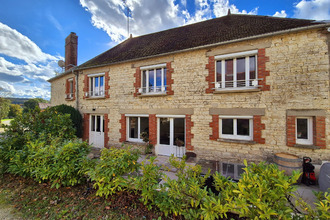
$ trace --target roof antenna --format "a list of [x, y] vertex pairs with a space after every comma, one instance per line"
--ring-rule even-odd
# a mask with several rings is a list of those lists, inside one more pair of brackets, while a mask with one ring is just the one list
[[231, 12], [229, 8], [228, 11], [227, 15], [231, 15]]
[[124, 4], [126, 9], [127, 23], [127, 36], [130, 37], [129, 30], [129, 19], [131, 15], [132, 17], [132, 12], [128, 6], [126, 0], [122, 0], [122, 1]]

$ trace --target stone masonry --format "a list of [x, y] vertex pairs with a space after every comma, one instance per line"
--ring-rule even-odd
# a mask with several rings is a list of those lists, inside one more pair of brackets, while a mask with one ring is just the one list
[[[166, 56], [146, 59], [79, 71], [78, 88], [79, 109], [82, 114], [90, 113], [92, 108], [95, 113], [108, 112], [107, 125], [107, 140], [109, 145], [120, 145], [125, 139], [126, 133], [125, 114], [150, 114], [152, 123], [156, 123], [154, 117], [161, 112], [172, 112], [181, 111], [186, 117], [186, 123], [190, 130], [188, 135], [189, 145], [186, 150], [195, 152], [198, 158], [231, 162], [241, 162], [245, 159], [255, 162], [268, 159], [278, 152], [287, 152], [301, 157], [308, 156], [316, 162], [330, 159], [330, 120], [329, 97], [329, 63], [328, 34], [322, 30], [314, 29], [229, 44], [203, 49], [187, 51]], [[265, 59], [263, 65], [257, 67], [262, 74], [259, 78], [263, 78], [261, 90], [249, 92], [223, 93], [214, 93], [212, 89], [213, 84], [206, 80], [209, 76], [209, 69], [204, 68], [212, 62], [212, 56], [240, 52], [258, 49], [258, 59]], [[264, 114], [254, 114], [254, 143], [228, 142], [219, 139], [217, 124], [218, 116], [210, 114], [211, 108], [215, 111], [222, 109], [262, 110]], [[288, 143], [288, 139], [287, 124], [288, 117], [287, 112], [292, 109], [313, 110], [321, 110], [325, 115], [315, 117], [319, 122], [314, 129], [318, 129], [315, 142], [322, 147], [313, 149], [304, 148]], [[141, 72], [138, 67], [170, 62], [171, 92], [164, 96], [138, 96], [136, 82], [142, 80], [135, 75]], [[84, 81], [86, 75], [100, 72], [109, 73], [108, 81], [109, 93], [105, 98], [95, 99], [84, 99]], [[65, 80], [74, 76], [69, 74], [52, 82], [52, 105], [65, 104], [76, 106], [76, 101], [65, 101]], [[152, 142], [156, 142], [155, 130], [152, 135]]]

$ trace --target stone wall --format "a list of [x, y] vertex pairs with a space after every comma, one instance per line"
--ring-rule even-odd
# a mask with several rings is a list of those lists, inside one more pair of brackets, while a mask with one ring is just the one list
[[[186, 150], [193, 150], [199, 158], [229, 162], [255, 161], [268, 160], [273, 157], [274, 153], [283, 152], [291, 153], [300, 156], [309, 156], [316, 162], [330, 159], [330, 151], [329, 147], [330, 139], [329, 80], [329, 53], [327, 43], [327, 36], [319, 29], [299, 32], [219, 46], [211, 48], [179, 53], [173, 55], [85, 70], [79, 77], [79, 109], [82, 113], [89, 112], [101, 113], [105, 111], [109, 113], [109, 125], [108, 136], [110, 145], [119, 145], [123, 138], [120, 132], [122, 128], [122, 113], [159, 114], [163, 112], [180, 111], [185, 115], [189, 115], [190, 136], [191, 148]], [[206, 79], [209, 74], [209, 70], [205, 68], [209, 61], [209, 57], [229, 53], [240, 52], [249, 50], [256, 50], [263, 51], [266, 58], [264, 69], [267, 87], [261, 91], [215, 94], [210, 91], [206, 92], [210, 85]], [[265, 114], [257, 116], [255, 126], [259, 127], [260, 133], [256, 134], [259, 141], [253, 143], [225, 142], [213, 137], [213, 117], [210, 113], [210, 109], [264, 109]], [[287, 146], [287, 133], [286, 129], [287, 121], [287, 111], [293, 109], [318, 109], [326, 112], [325, 121], [325, 149], [307, 149]], [[173, 95], [146, 97], [136, 95], [136, 69], [142, 66], [170, 62], [173, 69], [171, 73]], [[109, 98], [95, 99], [83, 99], [83, 82], [85, 74], [104, 72], [108, 71], [110, 76], [109, 84], [110, 88]], [[64, 102], [63, 86], [65, 81], [64, 77], [52, 82], [52, 103]]]
[[[74, 99], [71, 100], [67, 99], [66, 98], [66, 93], [68, 92], [67, 85], [67, 80], [71, 78], [75, 78], [74, 74], [71, 73], [66, 75], [51, 82], [51, 99], [50, 101], [52, 106], [63, 104], [69, 105], [75, 107], [76, 107], [76, 95], [74, 95]], [[74, 84], [76, 84], [76, 82], [74, 79]]]

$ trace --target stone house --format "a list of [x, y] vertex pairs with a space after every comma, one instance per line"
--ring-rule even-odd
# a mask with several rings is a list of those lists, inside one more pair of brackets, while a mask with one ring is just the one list
[[330, 33], [330, 23], [299, 19], [279, 18], [264, 16], [227, 14], [226, 16], [138, 37], [131, 37], [111, 49], [76, 67], [77, 63], [77, 36], [73, 32], [66, 38], [66, 72], [51, 78], [51, 105], [67, 104], [74, 106], [84, 115], [84, 139], [99, 147], [118, 146], [122, 144], [137, 145], [142, 143], [140, 132], [148, 132], [150, 141], [155, 147], [155, 153], [159, 155], [175, 155], [179, 157], [188, 152], [192, 152], [202, 159], [241, 163], [244, 159], [257, 162], [268, 158], [279, 152], [291, 153], [300, 157], [309, 156], [315, 161], [330, 160], [330, 111], [329, 107]]

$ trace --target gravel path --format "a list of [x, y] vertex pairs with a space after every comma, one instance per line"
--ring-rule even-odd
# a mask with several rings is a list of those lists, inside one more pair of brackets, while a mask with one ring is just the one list
[[0, 219], [3, 220], [17, 220], [22, 219], [11, 212], [14, 210], [8, 205], [6, 205], [0, 204]]

